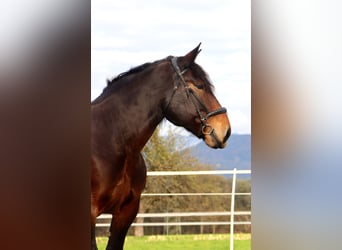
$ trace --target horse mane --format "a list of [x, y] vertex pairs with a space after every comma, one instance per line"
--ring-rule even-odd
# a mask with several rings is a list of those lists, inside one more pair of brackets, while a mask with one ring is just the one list
[[[152, 62], [148, 62], [138, 66], [132, 68], [125, 72], [121, 73], [118, 75], [111, 79], [107, 79], [107, 85], [103, 90], [102, 94], [98, 97], [92, 102], [94, 104], [99, 102], [105, 98], [110, 94], [110, 88], [117, 82], [128, 76], [141, 72], [150, 67], [161, 62], [167, 60], [171, 60], [169, 59], [173, 57], [171, 56], [166, 57], [166, 58]], [[205, 72], [201, 66], [195, 63], [192, 63], [189, 67], [189, 69], [193, 71], [195, 75], [201, 79], [204, 83], [205, 89], [206, 89], [212, 92], [214, 88], [207, 73]]]
[[125, 72], [121, 73], [115, 77], [111, 79], [112, 80], [107, 79], [107, 86], [111, 85], [116, 82], [127, 76], [137, 73], [138, 73], [153, 65], [154, 65], [166, 60], [168, 60], [173, 56], [169, 56], [163, 59], [157, 60], [153, 62], [148, 62], [138, 66], [132, 68]]
[[153, 64], [157, 62], [157, 61], [152, 63], [151, 62], [145, 63], [139, 66], [131, 68], [131, 69], [125, 72], [121, 73], [115, 77], [111, 79], [112, 80], [107, 79], [107, 86], [108, 86], [116, 82], [129, 75], [131, 75], [140, 72], [144, 70]]
[[[132, 68], [125, 72], [121, 73], [115, 77], [111, 79], [107, 79], [107, 86], [109, 86], [127, 76], [137, 73], [141, 72], [147, 68], [160, 62], [166, 60], [170, 60], [171, 56], [166, 57], [166, 58], [152, 62], [148, 62], [138, 66]], [[208, 75], [199, 64], [194, 63], [189, 66], [189, 67], [195, 74], [198, 77], [204, 82], [207, 88], [208, 89], [213, 90], [213, 86]]]

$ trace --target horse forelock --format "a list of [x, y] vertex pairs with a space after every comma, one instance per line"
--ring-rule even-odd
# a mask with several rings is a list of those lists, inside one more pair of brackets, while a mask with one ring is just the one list
[[214, 87], [210, 79], [209, 75], [205, 72], [201, 66], [195, 63], [194, 63], [189, 66], [189, 67], [195, 76], [196, 77], [200, 79], [204, 84], [206, 90], [208, 90], [212, 92], [214, 89]]

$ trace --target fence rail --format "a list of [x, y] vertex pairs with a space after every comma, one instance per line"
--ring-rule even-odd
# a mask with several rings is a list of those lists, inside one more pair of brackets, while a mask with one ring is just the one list
[[[218, 212], [186, 212], [160, 213], [140, 213], [136, 216], [139, 217], [148, 218], [155, 217], [187, 217], [206, 216], [220, 216], [231, 215], [231, 211], [220, 212], [222, 211]], [[235, 210], [234, 215], [251, 215], [251, 211], [236, 211]], [[109, 214], [103, 214], [96, 218], [101, 219], [111, 219], [113, 215]]]
[[[228, 196], [232, 195], [232, 193], [143, 193], [142, 196]], [[244, 195], [251, 195], [251, 193], [235, 193], [235, 195], [243, 196]]]
[[[230, 250], [233, 250], [234, 244], [234, 225], [251, 225], [251, 221], [235, 221], [233, 216], [246, 215], [251, 215], [251, 211], [235, 211], [235, 196], [246, 195], [251, 195], [251, 193], [236, 193], [236, 176], [239, 175], [251, 174], [251, 170], [238, 170], [234, 168], [233, 170], [222, 170], [200, 171], [155, 171], [147, 172], [147, 176], [166, 176], [189, 175], [233, 175], [232, 188], [232, 193], [143, 193], [142, 196], [217, 196], [231, 196], [231, 211], [209, 212], [179, 212], [167, 213], [169, 212], [161, 213], [139, 213], [136, 217], [151, 218], [191, 217], [214, 216], [229, 216], [229, 221], [209, 221], [187, 222], [182, 221], [174, 222], [152, 222], [134, 223], [130, 226], [144, 226], [148, 227], [155, 226], [192, 226], [215, 225], [230, 225]], [[96, 219], [110, 219], [113, 217], [109, 214], [102, 214]], [[96, 227], [109, 227], [111, 223], [100, 223], [96, 223]]]
[[233, 175], [234, 173], [239, 174], [251, 174], [251, 170], [238, 170], [234, 169], [236, 170], [217, 170], [197, 171], [151, 171], [147, 172], [147, 176], [165, 176], [184, 175], [224, 175], [226, 174]]

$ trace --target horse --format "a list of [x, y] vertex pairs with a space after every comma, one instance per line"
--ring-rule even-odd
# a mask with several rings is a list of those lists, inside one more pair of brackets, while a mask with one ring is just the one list
[[138, 212], [140, 197], [146, 182], [146, 168], [141, 151], [161, 121], [165, 118], [177, 126], [181, 126], [205, 142], [211, 148], [224, 148], [231, 133], [231, 129], [226, 108], [222, 107], [213, 93], [213, 86], [204, 70], [194, 61], [200, 51], [201, 42], [197, 47], [184, 56], [177, 57], [169, 56], [163, 59], [141, 65], [119, 75], [111, 80], [107, 80], [107, 84], [102, 93], [91, 104], [91, 250], [97, 249], [95, 237], [95, 229], [96, 217], [103, 213], [112, 214], [107, 250], [122, 250], [127, 232]]

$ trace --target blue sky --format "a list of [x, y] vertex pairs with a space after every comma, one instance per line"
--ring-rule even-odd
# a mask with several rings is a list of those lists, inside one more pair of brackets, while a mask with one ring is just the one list
[[251, 127], [251, 55], [250, 41], [251, 37], [251, 28], [250, 1], [246, 0], [222, 1], [217, 0], [159, 1], [140, 1], [136, 0], [120, 1], [92, 1], [92, 71], [91, 98], [93, 99], [99, 95], [106, 84], [106, 79], [112, 77], [133, 67], [143, 63], [161, 59], [169, 55], [182, 56], [202, 42], [202, 51], [196, 60], [208, 73], [216, 89], [215, 93], [222, 106], [227, 107], [229, 117], [232, 123], [233, 133], [251, 133]]

